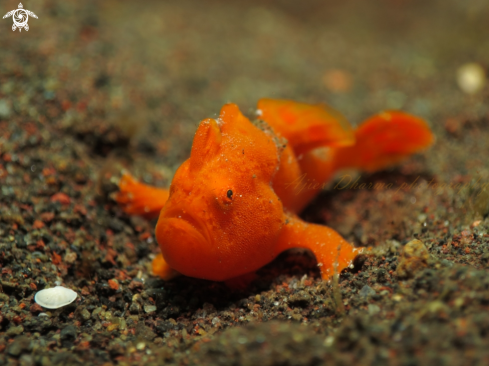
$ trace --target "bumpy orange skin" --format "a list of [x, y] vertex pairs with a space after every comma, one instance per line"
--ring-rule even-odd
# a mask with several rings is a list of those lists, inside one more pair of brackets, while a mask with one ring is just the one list
[[235, 105], [226, 105], [221, 112], [221, 127], [212, 119], [203, 121], [197, 130], [190, 157], [176, 172], [170, 190], [170, 198], [162, 210], [156, 228], [156, 236], [164, 257], [170, 267], [189, 276], [221, 281], [255, 270], [272, 260], [275, 256], [274, 249], [283, 221], [283, 207], [275, 192], [270, 187], [270, 182], [278, 164], [277, 148], [271, 138], [249, 122], [239, 111]]
[[128, 213], [143, 213], [162, 207], [156, 228], [156, 237], [162, 252], [153, 263], [153, 272], [167, 279], [179, 273], [189, 276], [219, 281], [226, 281], [255, 271], [272, 260], [282, 251], [296, 247], [309, 248], [316, 255], [323, 279], [328, 278], [350, 264], [359, 251], [333, 230], [324, 226], [305, 223], [295, 215], [316, 195], [323, 185], [340, 169], [353, 168], [371, 171], [389, 166], [433, 143], [433, 135], [424, 120], [399, 112], [385, 112], [373, 117], [354, 131], [339, 113], [325, 106], [317, 106], [283, 100], [262, 99], [258, 104], [259, 116], [266, 124], [254, 124], [243, 116], [236, 105], [228, 104], [223, 107], [218, 120], [208, 119], [201, 122], [195, 135], [190, 158], [183, 163], [177, 171], [171, 185], [168, 200], [164, 204], [166, 191], [157, 191], [152, 187], [145, 188], [124, 176], [118, 199]]

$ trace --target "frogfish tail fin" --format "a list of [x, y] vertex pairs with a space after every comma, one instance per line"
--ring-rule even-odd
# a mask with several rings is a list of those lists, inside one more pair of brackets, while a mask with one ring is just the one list
[[354, 145], [345, 147], [340, 147], [334, 150], [334, 158], [335, 170], [347, 169], [351, 168], [369, 172], [380, 170], [398, 163], [413, 154], [422, 151], [434, 143], [434, 135], [426, 122], [421, 118], [405, 113], [398, 111], [386, 111], [375, 115], [366, 120], [356, 129], [355, 134], [356, 141]]

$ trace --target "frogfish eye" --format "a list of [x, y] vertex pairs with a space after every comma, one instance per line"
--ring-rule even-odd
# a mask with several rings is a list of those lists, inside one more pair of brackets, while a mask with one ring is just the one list
[[233, 191], [229, 189], [227, 192], [227, 197], [232, 200], [233, 192]]

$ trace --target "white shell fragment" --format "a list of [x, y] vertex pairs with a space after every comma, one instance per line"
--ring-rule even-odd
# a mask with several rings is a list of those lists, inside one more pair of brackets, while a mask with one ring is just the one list
[[41, 290], [35, 294], [34, 301], [41, 306], [48, 309], [56, 309], [67, 305], [73, 302], [77, 297], [77, 293], [70, 289], [66, 288], [62, 286], [57, 286], [47, 289]]
[[457, 82], [459, 87], [464, 93], [469, 94], [474, 94], [480, 91], [484, 88], [486, 81], [486, 76], [485, 71], [483, 67], [476, 63], [466, 63], [460, 67], [457, 71]]

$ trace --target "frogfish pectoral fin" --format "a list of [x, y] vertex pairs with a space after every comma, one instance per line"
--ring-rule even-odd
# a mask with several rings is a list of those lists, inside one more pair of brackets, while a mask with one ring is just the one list
[[164, 259], [163, 255], [160, 252], [154, 259], [152, 263], [152, 268], [153, 274], [160, 277], [164, 280], [169, 280], [179, 275], [179, 272], [176, 271], [169, 266]]
[[280, 235], [276, 254], [288, 249], [295, 248], [306, 248], [312, 251], [316, 258], [321, 272], [322, 279], [328, 279], [336, 273], [351, 265], [354, 259], [361, 251], [361, 249], [356, 249], [331, 228], [325, 226], [307, 223], [303, 221], [295, 215], [287, 215], [287, 220], [283, 227]]
[[140, 215], [150, 219], [153, 218], [157, 218], [159, 214], [169, 197], [169, 190], [150, 186], [139, 182], [132, 176], [126, 173], [122, 177], [119, 183], [119, 192], [116, 192], [115, 199], [126, 213], [132, 215]]

